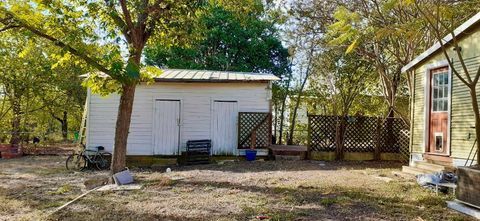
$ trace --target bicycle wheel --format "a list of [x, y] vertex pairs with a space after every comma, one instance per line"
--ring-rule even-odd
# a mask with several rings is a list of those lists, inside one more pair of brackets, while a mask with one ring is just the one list
[[111, 154], [107, 152], [103, 153], [100, 153], [96, 155], [95, 160], [95, 166], [96, 166], [98, 170], [103, 170], [108, 169], [110, 168], [111, 158]]
[[78, 171], [84, 169], [86, 165], [86, 161], [84, 157], [81, 155], [77, 154], [73, 154], [69, 156], [66, 161], [66, 166], [67, 170], [76, 170]]

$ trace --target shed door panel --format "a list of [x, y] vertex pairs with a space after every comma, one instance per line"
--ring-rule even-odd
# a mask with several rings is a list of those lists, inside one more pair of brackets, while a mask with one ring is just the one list
[[237, 133], [238, 128], [237, 124], [238, 112], [238, 106], [237, 102], [223, 101], [213, 101], [212, 124], [212, 154], [217, 155], [235, 155], [237, 148]]
[[154, 155], [177, 155], [179, 148], [179, 136], [180, 128], [179, 124], [180, 120], [180, 101], [176, 100], [156, 100], [155, 105], [154, 133]]
[[448, 68], [442, 68], [431, 71], [430, 94], [430, 98], [429, 141], [429, 146], [428, 148], [430, 153], [441, 154], [448, 154], [448, 141], [449, 140], [448, 133], [448, 124], [449, 118], [448, 114], [449, 106], [449, 88], [450, 84], [449, 79]]

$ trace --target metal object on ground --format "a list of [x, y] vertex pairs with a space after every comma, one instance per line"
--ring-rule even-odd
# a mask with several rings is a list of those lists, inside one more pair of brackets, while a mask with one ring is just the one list
[[115, 183], [116, 184], [120, 186], [121, 185], [125, 185], [133, 183], [134, 181], [133, 177], [130, 172], [128, 168], [126, 170], [116, 173], [113, 176]]

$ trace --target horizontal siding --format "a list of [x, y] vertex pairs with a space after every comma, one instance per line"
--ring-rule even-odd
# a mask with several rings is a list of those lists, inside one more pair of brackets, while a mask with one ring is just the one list
[[[451, 140], [451, 156], [455, 158], [462, 159], [467, 158], [475, 139], [475, 130], [472, 128], [475, 124], [469, 89], [463, 83], [459, 78], [452, 73], [452, 85], [450, 126], [451, 126], [450, 136]], [[425, 64], [419, 67], [415, 72], [415, 95], [413, 101], [413, 108], [412, 112], [414, 116], [414, 121], [412, 125], [412, 148], [413, 152], [424, 152], [424, 120], [425, 112], [424, 108], [425, 100], [425, 66], [444, 59], [443, 55], [439, 54]], [[465, 58], [466, 64], [469, 72], [474, 75], [480, 66], [480, 56], [479, 52], [469, 52], [465, 53], [474, 57]], [[464, 72], [459, 62], [454, 62], [455, 69], [464, 76]], [[480, 83], [477, 87], [477, 91], [480, 92]], [[462, 47], [465, 51], [469, 48]]]
[[[457, 76], [453, 76], [452, 97], [451, 124], [451, 155], [455, 158], [467, 158], [474, 143], [475, 139], [475, 129], [470, 127], [475, 127], [475, 122], [473, 110], [471, 103], [471, 98], [469, 90]], [[475, 57], [465, 59], [468, 71], [474, 76], [480, 66], [480, 55]], [[465, 76], [460, 63], [456, 62], [454, 66], [456, 70]], [[480, 85], [477, 85], [477, 93], [480, 92]]]
[[[211, 104], [213, 100], [227, 100], [238, 101], [239, 111], [244, 112], [265, 112], [269, 111], [269, 102], [267, 99], [267, 83], [169, 83], [165, 82], [151, 85], [139, 85], [137, 88], [134, 103], [127, 150], [129, 155], [150, 155], [153, 151], [153, 140], [152, 133], [154, 112], [154, 99], [170, 99], [181, 100], [181, 119], [180, 144], [182, 149], [185, 148], [186, 140], [197, 139], [211, 139]], [[94, 94], [90, 96], [88, 124], [88, 146], [94, 146], [101, 145], [106, 147], [107, 150], [111, 151], [114, 143], [114, 136], [115, 126], [119, 102], [119, 96], [114, 94], [104, 97]]]
[[413, 101], [415, 103], [412, 105], [413, 109], [413, 113], [414, 119], [413, 121], [411, 134], [412, 136], [412, 152], [422, 152], [424, 148], [424, 137], [423, 133], [425, 130], [424, 120], [425, 110], [424, 106], [425, 100], [425, 93], [424, 89], [425, 85], [425, 78], [423, 74], [416, 72], [414, 78], [414, 91], [415, 93]]

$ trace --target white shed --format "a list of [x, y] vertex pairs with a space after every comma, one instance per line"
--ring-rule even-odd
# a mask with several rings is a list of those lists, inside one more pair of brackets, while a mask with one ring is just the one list
[[[134, 102], [127, 148], [127, 155], [178, 155], [185, 149], [187, 140], [212, 139], [212, 155], [236, 155], [243, 154], [238, 149], [238, 120], [239, 112], [271, 112], [271, 82], [279, 79], [275, 75], [268, 74], [195, 70], [179, 70], [167, 69], [159, 76], [154, 78], [155, 84], [141, 84], [137, 86]], [[116, 93], [105, 97], [88, 92], [87, 101], [88, 114], [87, 118], [86, 143], [87, 147], [104, 146], [107, 151], [113, 151], [115, 126], [119, 102], [119, 97]]]

